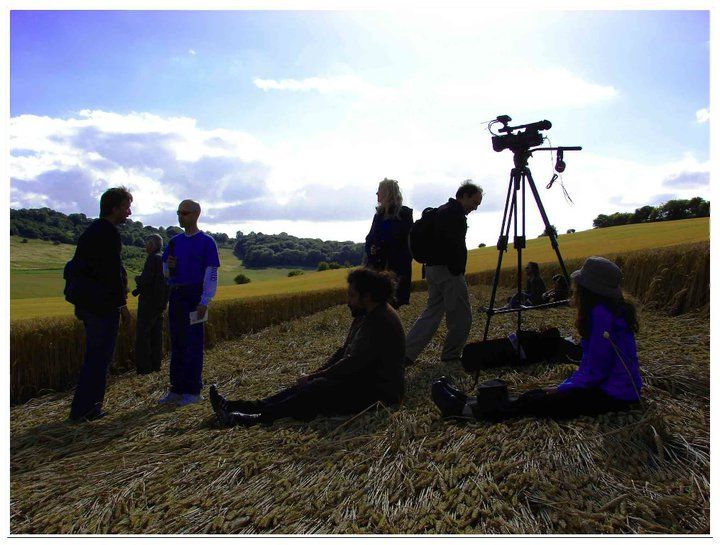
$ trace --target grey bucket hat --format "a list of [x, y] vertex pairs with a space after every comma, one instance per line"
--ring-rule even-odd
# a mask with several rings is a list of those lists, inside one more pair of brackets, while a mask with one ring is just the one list
[[593, 256], [586, 259], [581, 269], [575, 271], [571, 274], [571, 278], [585, 288], [599, 295], [618, 299], [622, 298], [622, 292], [620, 287], [622, 276], [622, 271], [616, 264], [604, 257]]

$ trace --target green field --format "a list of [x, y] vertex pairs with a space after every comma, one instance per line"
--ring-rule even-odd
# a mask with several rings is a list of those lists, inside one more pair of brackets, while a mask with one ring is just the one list
[[[10, 262], [11, 288], [10, 299], [54, 298], [61, 295], [64, 287], [62, 272], [66, 262], [72, 258], [75, 249], [74, 245], [64, 244], [54, 245], [51, 241], [31, 240], [23, 244], [20, 237], [10, 236], [11, 258]], [[234, 285], [234, 278], [240, 273], [245, 273], [254, 283], [273, 279], [287, 278], [288, 272], [298, 268], [274, 268], [246, 269], [229, 248], [219, 248], [221, 265], [219, 272], [219, 286]], [[316, 270], [304, 270], [304, 274], [313, 274]]]
[[[73, 309], [62, 297], [61, 267], [67, 259], [59, 256], [71, 255], [71, 246], [64, 245], [54, 246], [46, 241], [40, 257], [34, 258], [31, 246], [11, 240], [11, 319], [70, 315]], [[559, 236], [559, 244], [563, 257], [567, 259], [626, 252], [709, 240], [709, 217], [685, 220], [633, 225], [590, 230]], [[229, 249], [221, 252], [221, 280], [216, 299], [226, 299], [314, 291], [344, 286], [347, 271], [342, 269], [320, 272], [307, 272], [302, 276], [287, 278], [287, 269], [245, 270]], [[494, 246], [473, 250], [469, 253], [467, 271], [474, 272], [493, 269], [497, 262], [498, 253]], [[547, 237], [528, 240], [524, 255], [524, 261], [551, 262], [557, 260]], [[31, 278], [41, 279], [43, 274], [50, 274], [48, 263], [63, 263], [57, 271], [59, 283], [54, 292], [50, 290], [51, 283], [44, 292], [38, 286], [46, 287], [38, 280], [33, 291]], [[239, 272], [244, 272], [255, 281], [244, 285], [232, 285], [232, 278]], [[514, 267], [516, 262], [514, 252], [511, 248], [503, 263], [503, 267]], [[414, 262], [413, 277], [420, 278], [420, 266]], [[132, 308], [136, 307], [136, 299], [132, 298], [128, 305]], [[24, 264], [24, 268], [14, 268], [15, 259], [20, 264]], [[29, 293], [34, 295], [16, 296], [15, 293]], [[16, 252], [16, 246], [29, 246]], [[14, 286], [19, 278], [19, 286]]]

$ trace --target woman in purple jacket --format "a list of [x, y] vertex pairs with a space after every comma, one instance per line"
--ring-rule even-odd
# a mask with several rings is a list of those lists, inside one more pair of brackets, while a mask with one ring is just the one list
[[[495, 421], [522, 415], [534, 415], [561, 418], [568, 418], [580, 415], [597, 415], [601, 413], [628, 410], [638, 405], [642, 387], [635, 338], [639, 328], [634, 306], [623, 298], [620, 286], [622, 273], [616, 264], [602, 257], [589, 257], [582, 268], [571, 275], [575, 285], [574, 298], [577, 314], [575, 324], [580, 335], [583, 354], [578, 370], [557, 386], [528, 391], [516, 398], [499, 396], [499, 402], [487, 403], [485, 399], [465, 396], [441, 378], [433, 384], [433, 399], [445, 416], [470, 416]], [[496, 392], [505, 386], [497, 382], [493, 385]]]

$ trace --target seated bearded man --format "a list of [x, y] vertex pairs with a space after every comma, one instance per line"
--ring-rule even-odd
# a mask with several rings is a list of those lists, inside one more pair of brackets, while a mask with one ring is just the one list
[[210, 388], [210, 400], [219, 422], [227, 426], [267, 423], [287, 417], [309, 421], [319, 414], [355, 414], [377, 402], [390, 405], [400, 402], [404, 394], [405, 333], [398, 315], [388, 302], [393, 297], [394, 281], [392, 273], [375, 271], [368, 269], [357, 269], [348, 274], [348, 305], [354, 319], [344, 345], [331, 356], [327, 362], [314, 372], [301, 378], [292, 386], [264, 399], [230, 401], [221, 396], [214, 385]]

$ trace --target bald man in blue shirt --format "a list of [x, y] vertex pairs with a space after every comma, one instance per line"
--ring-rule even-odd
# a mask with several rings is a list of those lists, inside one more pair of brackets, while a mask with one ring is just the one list
[[158, 402], [183, 406], [201, 401], [204, 334], [204, 322], [190, 324], [190, 312], [197, 312], [197, 319], [202, 320], [217, 289], [217, 270], [220, 265], [217, 246], [213, 238], [199, 229], [197, 224], [201, 211], [200, 204], [191, 200], [183, 200], [178, 207], [178, 221], [184, 232], [172, 238], [163, 254], [163, 269], [170, 286], [169, 317], [171, 344], [170, 379], [170, 391]]

